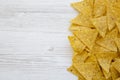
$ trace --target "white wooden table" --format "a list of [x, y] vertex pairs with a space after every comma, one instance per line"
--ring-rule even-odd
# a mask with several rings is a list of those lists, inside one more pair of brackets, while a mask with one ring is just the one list
[[76, 11], [75, 11], [70, 7], [70, 3], [76, 1], [80, 1], [78, 0], [0, 0], [0, 80], [77, 80], [77, 78], [71, 74], [66, 71], [66, 68], [71, 65], [71, 61], [72, 51], [69, 43], [67, 37], [70, 33], [68, 30], [69, 25], [70, 25], [69, 21], [75, 16], [76, 16]]

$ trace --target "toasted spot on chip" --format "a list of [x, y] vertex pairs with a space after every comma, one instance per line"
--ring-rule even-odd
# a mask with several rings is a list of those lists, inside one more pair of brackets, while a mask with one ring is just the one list
[[[95, 42], [96, 38], [98, 34], [99, 33], [95, 30], [97, 29], [92, 29], [84, 27], [82, 27], [78, 30], [80, 31], [75, 31], [74, 34], [75, 35], [86, 45], [89, 49], [93, 49], [92, 48]], [[92, 36], [91, 37], [91, 35], [92, 35]]]
[[93, 24], [98, 31], [102, 37], [105, 37], [108, 27], [107, 23], [107, 19], [106, 16], [102, 16], [102, 17], [92, 19]]
[[116, 38], [118, 33], [118, 31], [119, 30], [115, 29], [113, 30], [106, 35], [105, 38], [102, 38], [98, 40], [97, 41], [96, 43], [101, 46], [112, 51], [113, 51], [117, 52], [117, 48], [115, 44], [114, 38]]
[[85, 45], [78, 39], [76, 39], [78, 38], [74, 36], [70, 36], [68, 37], [72, 47], [74, 50], [75, 51], [80, 53], [85, 49]]

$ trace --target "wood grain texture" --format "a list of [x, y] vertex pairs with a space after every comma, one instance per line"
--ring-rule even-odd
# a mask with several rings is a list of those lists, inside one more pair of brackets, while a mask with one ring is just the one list
[[71, 34], [68, 30], [69, 24], [70, 19], [74, 17], [76, 15], [76, 11], [75, 11], [70, 7], [70, 3], [79, 0], [0, 0], [0, 80], [76, 80], [76, 77], [67, 72], [66, 69], [71, 64], [71, 60], [72, 52], [70, 45], [67, 38], [68, 35]]

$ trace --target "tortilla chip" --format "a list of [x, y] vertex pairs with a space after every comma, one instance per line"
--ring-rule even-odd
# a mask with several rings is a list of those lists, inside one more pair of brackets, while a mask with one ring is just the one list
[[107, 20], [106, 16], [102, 16], [102, 17], [92, 19], [93, 24], [102, 37], [105, 37], [107, 30], [108, 26], [107, 25]]
[[97, 41], [96, 43], [101, 46], [112, 51], [113, 51], [117, 52], [117, 48], [114, 41], [114, 38], [116, 38], [118, 33], [118, 31], [115, 27], [115, 29], [108, 33], [105, 37], [106, 38], [102, 38], [98, 40]]
[[67, 70], [76, 76], [78, 76], [81, 80], [85, 80], [85, 78], [77, 71], [73, 65], [71, 66], [67, 69]]
[[71, 4], [73, 8], [80, 12], [81, 13], [91, 17], [92, 15], [92, 7], [84, 1], [80, 1], [82, 2], [76, 2]]
[[69, 29], [69, 30], [74, 31], [80, 30], [79, 29], [80, 26], [76, 24], [71, 24], [70, 28]]
[[116, 23], [115, 25], [115, 18], [109, 6], [107, 9], [107, 21], [108, 29], [111, 30], [115, 27]]
[[112, 66], [110, 68], [112, 79], [115, 80], [119, 77], [120, 77], [120, 75], [118, 71]]
[[113, 63], [113, 67], [120, 73], [120, 59], [118, 59]]
[[117, 53], [113, 52], [109, 52], [105, 53], [97, 53], [96, 56], [99, 63], [99, 64], [106, 73], [109, 73], [110, 66], [112, 59], [115, 59], [113, 58], [117, 57]]
[[91, 18], [87, 16], [82, 14], [79, 14], [78, 16], [71, 20], [71, 23], [76, 24], [81, 26], [90, 27], [94, 27], [90, 19]]
[[97, 63], [97, 60], [94, 54], [91, 54], [85, 61], [85, 63], [93, 62]]
[[120, 38], [115, 38], [115, 42], [120, 52]]
[[95, 54], [100, 53], [109, 52], [111, 51], [107, 49], [96, 44], [95, 44], [92, 49], [91, 52], [91, 53]]
[[94, 78], [98, 78], [98, 76], [101, 80], [102, 76], [102, 71], [101, 73], [100, 69], [96, 63], [83, 63], [81, 64], [75, 63], [73, 64], [74, 66], [83, 77], [87, 80], [92, 80], [92, 78], [96, 77]]
[[74, 51], [81, 53], [85, 48], [85, 45], [78, 39], [74, 36], [69, 36], [68, 38]]
[[116, 79], [116, 80], [120, 80], [120, 77]]
[[[92, 29], [84, 27], [82, 27], [78, 30], [80, 31], [76, 31], [75, 30], [74, 35], [80, 39], [89, 49], [93, 49], [92, 48], [95, 42], [96, 38], [98, 34], [99, 33], [95, 30], [97, 29]], [[91, 35], [92, 35], [92, 36], [91, 37]]]
[[120, 33], [120, 22], [116, 21], [116, 24], [118, 28], [118, 29]]
[[94, 8], [94, 4], [95, 0], [84, 0], [85, 2], [91, 6], [91, 8]]
[[109, 79], [111, 77], [111, 73], [110, 72], [108, 73], [104, 70], [102, 69], [104, 75], [106, 79]]
[[95, 0], [94, 7], [94, 17], [98, 17], [103, 16], [106, 12], [106, 7], [105, 3], [106, 5], [105, 0]]
[[119, 16], [120, 12], [120, 8], [114, 7], [112, 7], [112, 10], [111, 10], [114, 15], [116, 20], [118, 20], [119, 23], [120, 20], [120, 14]]
[[85, 51], [84, 51], [80, 54], [78, 54], [72, 57], [74, 58], [72, 59], [73, 63], [84, 63], [84, 61], [88, 58], [90, 54]]

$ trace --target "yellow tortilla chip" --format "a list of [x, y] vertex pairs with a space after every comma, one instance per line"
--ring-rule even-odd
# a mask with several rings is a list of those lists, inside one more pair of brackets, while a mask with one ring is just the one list
[[108, 73], [104, 70], [102, 69], [104, 75], [106, 79], [109, 79], [111, 77], [111, 73], [110, 72]]
[[84, 0], [85, 2], [91, 6], [91, 8], [94, 8], [94, 4], [95, 0]]
[[98, 80], [102, 79], [103, 78], [102, 73], [100, 70], [99, 66], [95, 63], [83, 63], [81, 64], [75, 63], [73, 64], [74, 66], [83, 77], [87, 80], [93, 80], [91, 79], [96, 78]]
[[120, 22], [116, 21], [116, 24], [118, 28], [118, 29], [120, 33]]
[[120, 52], [120, 38], [115, 38], [115, 42]]
[[114, 16], [110, 8], [111, 7], [107, 7], [107, 21], [108, 29], [111, 30], [114, 28], [116, 24], [115, 25], [115, 21], [116, 21]]
[[91, 54], [85, 61], [85, 63], [93, 62], [97, 62], [97, 60], [94, 54]]
[[84, 61], [88, 58], [90, 54], [85, 51], [84, 51], [80, 54], [78, 54], [72, 57], [74, 58], [72, 59], [73, 63], [84, 63]]
[[108, 25], [107, 24], [107, 20], [106, 16], [102, 16], [102, 17], [92, 19], [93, 24], [98, 31], [102, 37], [105, 37], [107, 31]]
[[104, 4], [106, 4], [105, 0], [95, 0], [94, 7], [94, 17], [98, 17], [103, 16], [106, 12], [106, 5]]
[[81, 80], [85, 80], [85, 79], [76, 69], [73, 65], [71, 66], [67, 69], [67, 70], [76, 76], [78, 76]]
[[113, 67], [120, 73], [120, 59], [118, 59], [113, 63]]
[[119, 77], [120, 77], [120, 75], [118, 71], [112, 66], [110, 68], [112, 79], [115, 80]]
[[120, 80], [120, 77], [116, 79], [116, 80]]
[[76, 24], [71, 24], [70, 28], [69, 29], [69, 30], [74, 31], [80, 30], [79, 29], [80, 26]]
[[[93, 49], [92, 48], [95, 42], [96, 38], [98, 34], [99, 33], [95, 30], [97, 29], [92, 29], [84, 27], [80, 27], [79, 31], [75, 31], [74, 34], [74, 36], [75, 34], [77, 38], [78, 37], [89, 49]], [[91, 35], [92, 35], [92, 36], [91, 37]]]
[[68, 37], [72, 47], [74, 51], [81, 53], [85, 48], [85, 45], [78, 39], [76, 39], [78, 38], [74, 36], [70, 36]]
[[114, 15], [116, 20], [118, 20], [119, 23], [120, 20], [120, 14], [119, 16], [120, 12], [120, 8], [114, 7], [112, 7], [112, 10], [111, 10]]
[[70, 66], [67, 70], [76, 76], [79, 76], [79, 72], [73, 67], [75, 66]]
[[97, 41], [96, 43], [101, 46], [112, 51], [113, 51], [117, 52], [117, 48], [114, 41], [114, 38], [116, 38], [118, 33], [118, 31], [115, 27], [115, 29], [108, 33], [105, 37], [106, 38], [102, 38], [98, 40]]
[[90, 19], [91, 18], [87, 16], [82, 14], [79, 14], [78, 16], [71, 20], [71, 23], [76, 24], [82, 26], [89, 27], [93, 27], [93, 25]]
[[107, 73], [109, 73], [110, 66], [112, 59], [115, 59], [113, 58], [117, 57], [117, 53], [113, 52], [109, 52], [105, 53], [97, 53], [96, 56], [99, 63], [103, 70]]
[[95, 44], [92, 49], [91, 52], [91, 53], [95, 54], [100, 53], [109, 52], [111, 51], [107, 49], [96, 44]]
[[92, 7], [84, 1], [80, 1], [82, 2], [76, 2], [71, 4], [73, 8], [80, 12], [81, 13], [91, 17], [92, 15]]

